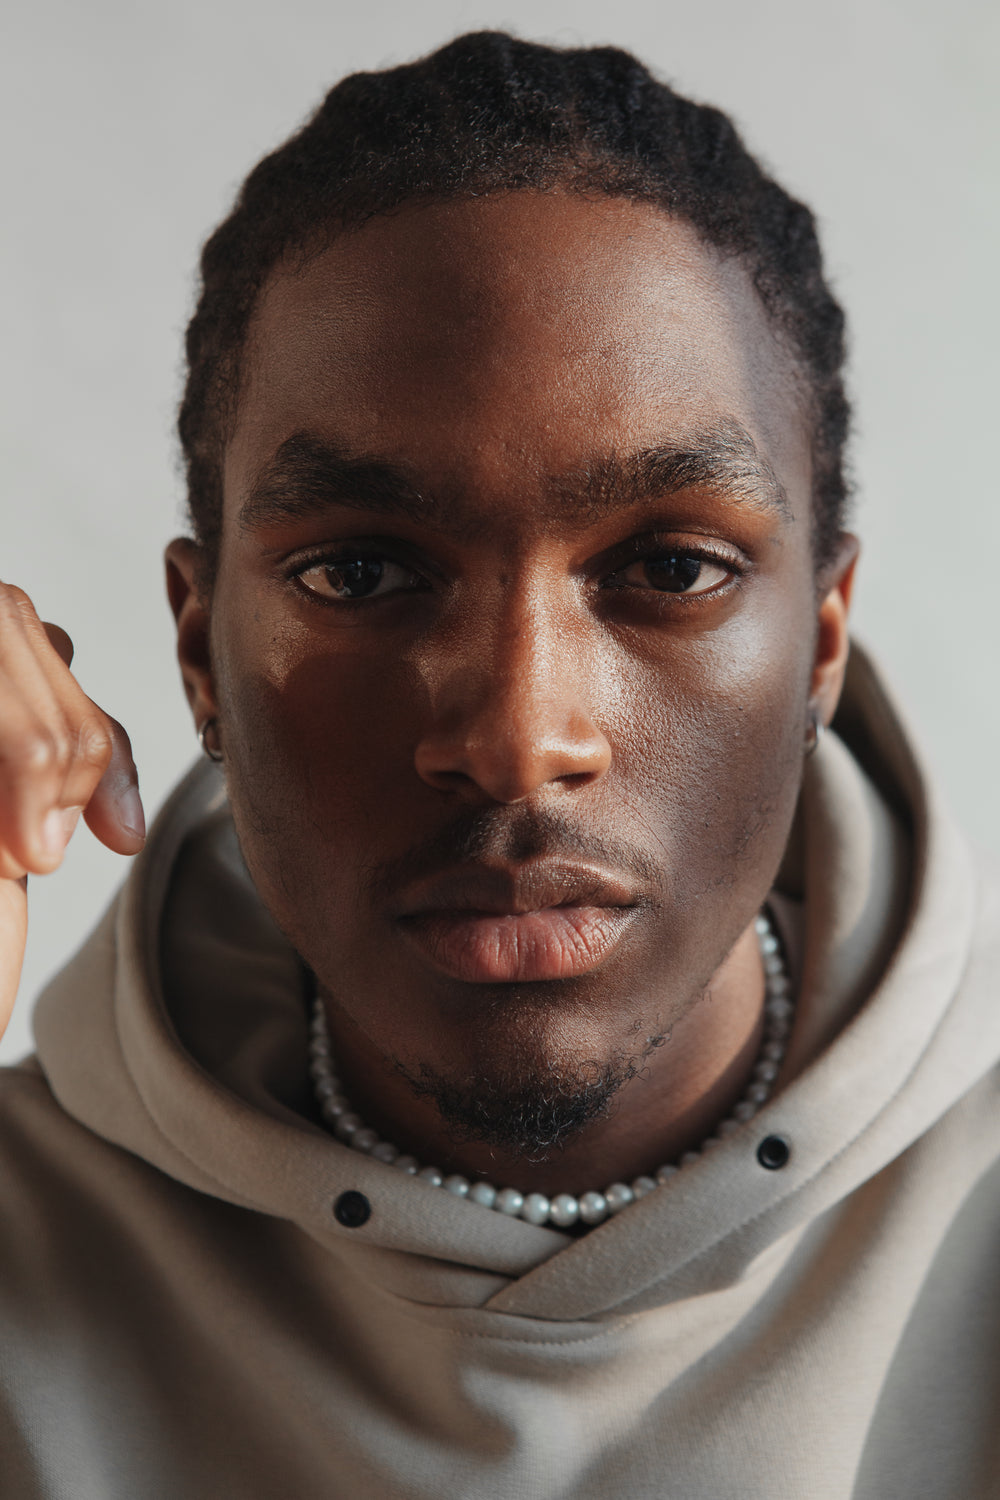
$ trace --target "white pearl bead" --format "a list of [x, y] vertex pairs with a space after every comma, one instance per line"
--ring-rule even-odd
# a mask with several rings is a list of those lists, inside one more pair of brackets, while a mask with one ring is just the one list
[[572, 1226], [579, 1218], [580, 1210], [577, 1198], [570, 1194], [562, 1193], [552, 1199], [550, 1207], [550, 1219], [557, 1227], [564, 1228]]
[[365, 1127], [353, 1132], [350, 1143], [354, 1148], [362, 1152], [369, 1152], [379, 1141], [378, 1133], [371, 1128]]
[[542, 1225], [548, 1221], [550, 1209], [550, 1200], [546, 1195], [536, 1192], [527, 1195], [521, 1208], [521, 1217], [528, 1222], [537, 1225]]
[[493, 1209], [497, 1198], [497, 1189], [492, 1185], [486, 1182], [476, 1182], [469, 1188], [468, 1198], [486, 1208]]
[[720, 1138], [724, 1139], [730, 1136], [740, 1129], [740, 1121], [730, 1117], [721, 1122], [717, 1129], [717, 1133]]
[[635, 1199], [639, 1199], [655, 1189], [657, 1185], [656, 1181], [650, 1176], [643, 1175], [636, 1178], [631, 1185], [633, 1194]]
[[669, 1163], [663, 1165], [658, 1168], [655, 1174], [658, 1184], [663, 1186], [678, 1170], [678, 1165]]
[[525, 1199], [522, 1194], [513, 1188], [506, 1188], [498, 1192], [495, 1204], [495, 1208], [500, 1212], [512, 1216], [519, 1216]]
[[309, 1064], [309, 1071], [310, 1075], [314, 1081], [318, 1081], [328, 1075], [328, 1069], [324, 1060], [320, 1059], [312, 1059]]
[[399, 1155], [398, 1148], [388, 1141], [379, 1141], [371, 1150], [370, 1155], [375, 1159], [390, 1166], [395, 1163]]
[[616, 1214], [629, 1205], [634, 1199], [633, 1191], [627, 1184], [620, 1182], [615, 1182], [606, 1189], [604, 1194], [609, 1213]]
[[785, 997], [776, 997], [767, 1001], [765, 1005], [766, 1015], [776, 1020], [786, 1020], [791, 1016], [793, 1008], [791, 1002]]
[[337, 1089], [335, 1081], [331, 1078], [327, 1076], [316, 1081], [314, 1091], [317, 1098], [322, 1101], [331, 1097], [336, 1093]]
[[419, 1163], [415, 1157], [409, 1154], [398, 1156], [394, 1164], [397, 1169], [408, 1175], [416, 1175], [419, 1170]]
[[744, 1100], [735, 1106], [732, 1112], [732, 1117], [736, 1120], [742, 1123], [746, 1122], [753, 1118], [757, 1111], [757, 1107], [751, 1100]]
[[335, 1124], [341, 1118], [350, 1113], [349, 1104], [343, 1096], [335, 1094], [323, 1100], [321, 1107], [321, 1113], [328, 1122]]
[[770, 1083], [777, 1077], [778, 1071], [778, 1067], [775, 1061], [768, 1059], [763, 1059], [755, 1065], [753, 1072], [753, 1076], [761, 1082]]
[[775, 1039], [766, 1042], [763, 1047], [761, 1053], [762, 1060], [779, 1062], [783, 1059], [786, 1048], [784, 1041]]
[[777, 938], [768, 926], [766, 931], [759, 931], [759, 946], [762, 954], [769, 956], [778, 952], [779, 946]]
[[470, 1187], [469, 1180], [460, 1174], [452, 1174], [445, 1178], [443, 1184], [445, 1190], [457, 1197], [464, 1197], [468, 1195]]
[[691, 1150], [684, 1153], [679, 1160], [679, 1166], [683, 1167], [691, 1165], [699, 1159], [700, 1152], [696, 1150]]
[[767, 985], [768, 994], [777, 998], [783, 998], [787, 996], [790, 990], [790, 982], [782, 969], [769, 978]]
[[335, 1132], [342, 1140], [349, 1141], [355, 1132], [362, 1127], [362, 1122], [356, 1114], [350, 1113], [340, 1114], [336, 1124]]
[[606, 1199], [603, 1194], [595, 1191], [589, 1191], [578, 1197], [580, 1218], [585, 1222], [592, 1225], [599, 1223], [607, 1216], [608, 1210]]
[[721, 1143], [720, 1137], [716, 1134], [708, 1137], [703, 1141], [700, 1150], [702, 1154]]
[[432, 1166], [426, 1166], [419, 1170], [417, 1174], [418, 1179], [436, 1187], [442, 1186], [444, 1180], [443, 1175], [440, 1170]]
[[761, 1082], [756, 1082], [751, 1084], [747, 1091], [746, 1096], [747, 1100], [759, 1105], [764, 1103], [767, 1099], [771, 1091], [769, 1083]]

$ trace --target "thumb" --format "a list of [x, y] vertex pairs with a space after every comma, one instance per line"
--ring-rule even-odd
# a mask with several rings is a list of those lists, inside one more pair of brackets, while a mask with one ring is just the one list
[[138, 786], [138, 777], [128, 736], [122, 725], [108, 715], [104, 715], [113, 743], [111, 759], [84, 812], [85, 821], [97, 838], [115, 852], [131, 855], [136, 853], [145, 840], [145, 817]]

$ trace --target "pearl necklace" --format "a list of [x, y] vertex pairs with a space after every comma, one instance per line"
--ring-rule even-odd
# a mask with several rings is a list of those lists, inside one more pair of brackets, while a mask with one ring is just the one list
[[768, 917], [761, 912], [755, 923], [765, 974], [764, 1034], [748, 1087], [739, 1102], [700, 1146], [684, 1153], [677, 1161], [662, 1165], [651, 1175], [640, 1175], [630, 1184], [615, 1182], [603, 1191], [589, 1191], [577, 1196], [562, 1192], [551, 1199], [540, 1192], [524, 1194], [510, 1187], [500, 1189], [485, 1181], [472, 1182], [461, 1174], [444, 1175], [436, 1166], [421, 1165], [414, 1156], [403, 1154], [392, 1143], [383, 1140], [353, 1112], [333, 1068], [327, 1017], [320, 997], [315, 998], [310, 1039], [310, 1070], [322, 1116], [342, 1142], [419, 1180], [488, 1209], [538, 1225], [551, 1224], [563, 1230], [580, 1223], [592, 1227], [648, 1193], [747, 1123], [769, 1098], [786, 1052], [793, 1011], [788, 975], [781, 948]]

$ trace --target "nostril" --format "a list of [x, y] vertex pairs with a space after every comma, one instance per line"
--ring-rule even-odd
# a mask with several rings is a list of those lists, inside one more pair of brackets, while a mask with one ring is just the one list
[[418, 772], [423, 780], [436, 789], [445, 792], [461, 793], [474, 790], [476, 785], [472, 777], [462, 771], [440, 770], [429, 769], [421, 770], [418, 764]]
[[429, 785], [441, 791], [463, 793], [472, 788], [493, 802], [507, 804], [524, 800], [546, 786], [558, 786], [566, 790], [578, 790], [604, 777], [612, 759], [609, 742], [587, 713], [563, 697], [554, 702], [551, 693], [543, 702], [525, 691], [516, 703], [502, 683], [484, 689], [473, 703], [454, 704], [446, 719], [430, 727], [415, 747], [414, 762], [418, 775]]
[[547, 786], [558, 787], [570, 792], [581, 790], [601, 778], [602, 772], [598, 770], [549, 774], [537, 765], [508, 766], [495, 764], [472, 766], [466, 771], [421, 766], [418, 759], [418, 774], [425, 783], [442, 793], [479, 799], [485, 797], [491, 802], [508, 805], [524, 801]]
[[557, 779], [568, 789], [574, 789], [588, 785], [598, 779], [601, 773], [597, 769], [566, 774]]

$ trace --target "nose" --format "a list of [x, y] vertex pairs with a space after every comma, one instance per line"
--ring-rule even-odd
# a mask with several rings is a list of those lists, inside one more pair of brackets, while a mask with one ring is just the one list
[[507, 804], [519, 802], [547, 787], [580, 788], [601, 780], [610, 768], [612, 748], [593, 715], [596, 671], [584, 642], [556, 629], [536, 612], [502, 622], [492, 632], [488, 622], [476, 621], [471, 639], [451, 651], [436, 698], [431, 722], [416, 746], [415, 763], [420, 778], [437, 789]]

